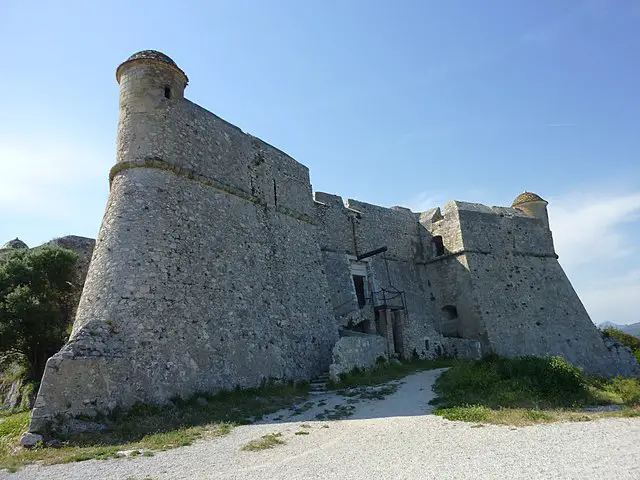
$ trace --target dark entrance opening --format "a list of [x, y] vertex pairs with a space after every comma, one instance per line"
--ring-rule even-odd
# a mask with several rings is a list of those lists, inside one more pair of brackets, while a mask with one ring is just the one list
[[442, 307], [442, 313], [443, 319], [440, 325], [441, 334], [446, 337], [450, 337], [461, 338], [459, 327], [459, 321], [457, 307], [453, 305], [446, 305]]
[[445, 254], [445, 249], [442, 236], [435, 236], [432, 238], [432, 242], [435, 256], [441, 256]]
[[352, 276], [356, 293], [359, 308], [363, 308], [366, 302], [365, 289], [365, 277], [358, 275], [354, 275]]

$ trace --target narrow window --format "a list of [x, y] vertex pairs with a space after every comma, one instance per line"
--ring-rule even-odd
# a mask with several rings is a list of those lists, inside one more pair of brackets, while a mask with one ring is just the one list
[[164, 96], [168, 99], [172, 98], [171, 97], [171, 88], [169, 86], [165, 86], [164, 91]]
[[445, 254], [445, 250], [442, 236], [434, 236], [432, 239], [432, 243], [434, 248], [434, 252], [435, 256], [441, 256]]
[[277, 206], [278, 199], [277, 198], [277, 188], [276, 181], [277, 180], [273, 179], [273, 183], [274, 201], [274, 205]]
[[365, 277], [358, 275], [354, 275], [352, 276], [357, 297], [358, 301], [359, 308], [363, 308], [366, 302], [365, 291]]

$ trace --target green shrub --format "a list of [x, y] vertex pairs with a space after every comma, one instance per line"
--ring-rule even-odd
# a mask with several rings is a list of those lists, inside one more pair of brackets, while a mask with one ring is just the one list
[[477, 361], [456, 364], [437, 379], [434, 389], [438, 395], [434, 403], [443, 407], [457, 407], [467, 404], [481, 405], [489, 408], [522, 407], [526, 408], [565, 407], [586, 403], [590, 397], [586, 377], [581, 369], [570, 364], [560, 357], [548, 357], [542, 358], [530, 356], [509, 359], [492, 356]]
[[607, 404], [611, 403], [616, 404], [622, 404], [630, 406], [640, 405], [640, 379], [626, 378], [620, 376], [612, 379], [608, 379], [600, 377], [594, 377], [590, 379], [590, 387], [593, 397], [597, 399], [597, 403]]
[[16, 250], [0, 258], [0, 354], [18, 358], [24, 358], [28, 367], [27, 378], [32, 381], [40, 381], [47, 359], [61, 348], [67, 338], [66, 323], [69, 314], [67, 298], [71, 292], [74, 269], [77, 256], [74, 252], [56, 247], [44, 247], [30, 250]]
[[[430, 402], [438, 407], [435, 414], [450, 420], [521, 426], [558, 421], [587, 421], [597, 417], [610, 415], [628, 417], [640, 415], [640, 379], [618, 377], [613, 379], [585, 375], [581, 369], [567, 362], [562, 357], [548, 357], [542, 358], [529, 356], [509, 359], [494, 356], [471, 362], [458, 362], [437, 379], [434, 387], [437, 397]], [[594, 404], [602, 405], [611, 404], [626, 405], [624, 409], [614, 412], [584, 412], [583, 407]]]
[[488, 408], [483, 406], [473, 405], [468, 406], [462, 406], [436, 410], [435, 414], [443, 417], [449, 420], [457, 421], [476, 422], [483, 422], [489, 420], [491, 417], [492, 411]]

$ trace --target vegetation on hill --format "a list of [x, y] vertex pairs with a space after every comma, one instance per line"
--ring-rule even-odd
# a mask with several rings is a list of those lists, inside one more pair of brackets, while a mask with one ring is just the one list
[[439, 377], [434, 387], [437, 397], [432, 403], [440, 408], [435, 413], [448, 419], [503, 424], [518, 424], [522, 425], [560, 420], [591, 420], [590, 416], [584, 412], [584, 407], [590, 405], [617, 405], [628, 409], [615, 414], [630, 416], [640, 416], [640, 380], [619, 377], [611, 379], [586, 375], [583, 370], [567, 362], [562, 357], [550, 357], [542, 358], [530, 356], [511, 359], [492, 356], [477, 361], [458, 363]]
[[640, 322], [635, 323], [631, 324], [622, 325], [607, 321], [600, 324], [597, 326], [601, 329], [604, 330], [610, 327], [621, 331], [625, 333], [630, 334], [637, 337], [640, 337]]
[[640, 322], [635, 323], [631, 324], [625, 326], [625, 330], [624, 328], [625, 333], [628, 333], [637, 337], [640, 337]]
[[602, 331], [604, 335], [611, 338], [628, 347], [632, 350], [636, 358], [640, 363], [640, 338], [613, 327], [605, 327]]
[[68, 250], [56, 247], [44, 247], [30, 250], [16, 250], [0, 257], [0, 356], [25, 362], [27, 380], [36, 382], [41, 379], [47, 359], [59, 350], [68, 336], [65, 320], [69, 303], [64, 301], [71, 291], [74, 266], [77, 258], [76, 254]]

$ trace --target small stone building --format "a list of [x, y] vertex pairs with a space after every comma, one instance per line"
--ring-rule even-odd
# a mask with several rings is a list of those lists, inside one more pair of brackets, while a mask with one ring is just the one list
[[640, 368], [629, 351], [604, 342], [557, 261], [544, 199], [525, 191], [509, 208], [454, 201], [421, 213], [400, 207], [386, 208], [311, 190], [308, 168], [271, 145], [243, 131], [183, 97], [188, 78], [172, 59], [157, 51], [143, 51], [132, 56], [115, 71], [121, 89], [116, 163], [109, 174], [110, 194], [68, 344], [48, 361], [32, 417], [31, 431], [54, 429], [71, 416], [104, 413], [139, 402], [165, 403], [172, 397], [241, 386], [254, 387], [266, 380], [308, 380], [331, 369], [334, 376], [355, 366], [368, 366], [380, 356], [433, 358], [444, 354], [474, 357], [491, 352], [509, 356], [559, 354], [590, 372], [608, 375], [639, 375]]

